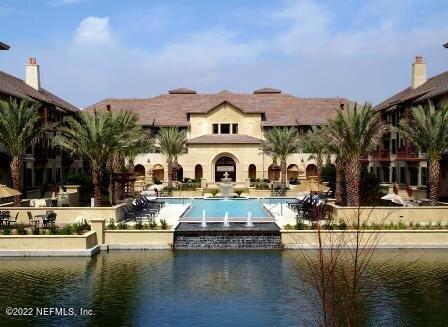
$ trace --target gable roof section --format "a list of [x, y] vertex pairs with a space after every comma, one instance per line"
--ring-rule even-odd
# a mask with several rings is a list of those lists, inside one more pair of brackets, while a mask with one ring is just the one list
[[31, 99], [41, 101], [50, 104], [55, 105], [63, 109], [74, 112], [79, 111], [79, 109], [66, 101], [60, 98], [46, 90], [42, 88], [39, 91], [35, 89], [27, 84], [22, 80], [4, 72], [0, 71], [0, 92], [8, 94], [15, 97], [22, 98]]
[[140, 124], [144, 125], [167, 126], [189, 126], [188, 114], [206, 114], [221, 104], [226, 102], [246, 113], [263, 113], [265, 117], [264, 126], [286, 126], [309, 125], [321, 125], [326, 123], [328, 119], [334, 117], [338, 108], [342, 105], [346, 107], [353, 102], [343, 98], [299, 98], [289, 94], [279, 93], [245, 94], [239, 94], [228, 92], [221, 92], [217, 94], [164, 94], [153, 98], [141, 99], [105, 99], [84, 109], [89, 112], [107, 110], [107, 104], [111, 106], [111, 111], [129, 110], [138, 114]]
[[389, 98], [375, 106], [375, 110], [382, 110], [390, 108], [392, 106], [408, 101], [415, 104], [445, 93], [448, 93], [448, 71], [430, 78], [424, 83], [418, 87], [414, 89], [409, 87], [401, 91]]

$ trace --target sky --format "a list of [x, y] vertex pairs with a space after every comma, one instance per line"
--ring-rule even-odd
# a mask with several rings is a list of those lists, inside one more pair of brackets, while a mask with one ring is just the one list
[[249, 93], [261, 87], [274, 87], [300, 97], [343, 97], [360, 102], [368, 101], [375, 104], [410, 85], [412, 63], [417, 55], [423, 56], [427, 65], [428, 77], [448, 70], [448, 50], [441, 46], [448, 41], [448, 1], [444, 0], [344, 0], [319, 1], [315, 0], [238, 0], [213, 1], [185, 0], [162, 1], [62, 0], [0, 0], [0, 41], [11, 45], [11, 50], [0, 52], [0, 69], [23, 79], [27, 57], [36, 57], [40, 65], [42, 86], [79, 107], [84, 107], [106, 98], [146, 98], [156, 96], [174, 88], [183, 87], [194, 89], [201, 93], [214, 93], [226, 89], [236, 93]]

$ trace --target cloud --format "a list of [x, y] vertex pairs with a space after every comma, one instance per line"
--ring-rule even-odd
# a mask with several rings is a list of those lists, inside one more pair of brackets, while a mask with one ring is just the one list
[[109, 17], [99, 17], [89, 16], [81, 21], [74, 34], [74, 43], [79, 44], [96, 45], [109, 44], [113, 43], [114, 39], [112, 35], [111, 28], [109, 22]]
[[219, 27], [200, 33], [196, 33], [180, 41], [167, 44], [160, 50], [149, 56], [148, 61], [148, 65], [156, 67], [163, 67], [171, 70], [192, 71], [212, 69], [222, 65], [231, 65], [237, 62], [243, 62], [257, 58], [262, 49], [262, 45], [255, 43], [238, 41], [238, 34], [221, 27]]

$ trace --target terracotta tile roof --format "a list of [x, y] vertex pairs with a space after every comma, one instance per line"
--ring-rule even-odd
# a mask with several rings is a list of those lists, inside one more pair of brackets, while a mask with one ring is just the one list
[[409, 101], [413, 104], [418, 104], [418, 103], [434, 97], [448, 92], [448, 71], [430, 78], [425, 83], [414, 89], [409, 87], [401, 91], [384, 101], [375, 106], [375, 110], [382, 110], [387, 109], [395, 105], [400, 104], [404, 102]]
[[223, 91], [216, 94], [164, 94], [150, 99], [105, 99], [84, 109], [91, 112], [95, 109], [104, 112], [109, 104], [112, 111], [129, 110], [138, 114], [140, 124], [144, 125], [167, 126], [189, 126], [188, 115], [199, 113], [206, 113], [223, 103], [228, 103], [245, 113], [263, 113], [265, 117], [264, 126], [321, 125], [336, 114], [336, 110], [342, 105], [346, 107], [353, 102], [343, 98], [300, 98], [289, 94], [281, 93], [239, 94]]
[[191, 144], [258, 144], [262, 141], [260, 139], [250, 136], [242, 134], [206, 134], [208, 135], [203, 135], [189, 140], [188, 143]]
[[78, 108], [72, 105], [66, 101], [60, 98], [46, 90], [42, 88], [38, 91], [32, 87], [27, 84], [22, 80], [4, 72], [0, 71], [0, 92], [5, 93], [9, 95], [21, 98], [25, 98], [32, 99], [44, 102], [50, 104], [55, 105], [63, 109], [74, 112], [79, 110]]

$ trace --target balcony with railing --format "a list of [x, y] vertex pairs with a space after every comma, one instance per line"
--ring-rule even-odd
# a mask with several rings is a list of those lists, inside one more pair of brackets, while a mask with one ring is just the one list
[[396, 159], [401, 160], [408, 160], [417, 159], [419, 158], [419, 154], [417, 150], [413, 146], [406, 144], [406, 146], [398, 149], [397, 151], [396, 158]]
[[372, 158], [375, 160], [390, 160], [390, 150], [388, 149], [378, 149], [373, 151], [372, 152]]

